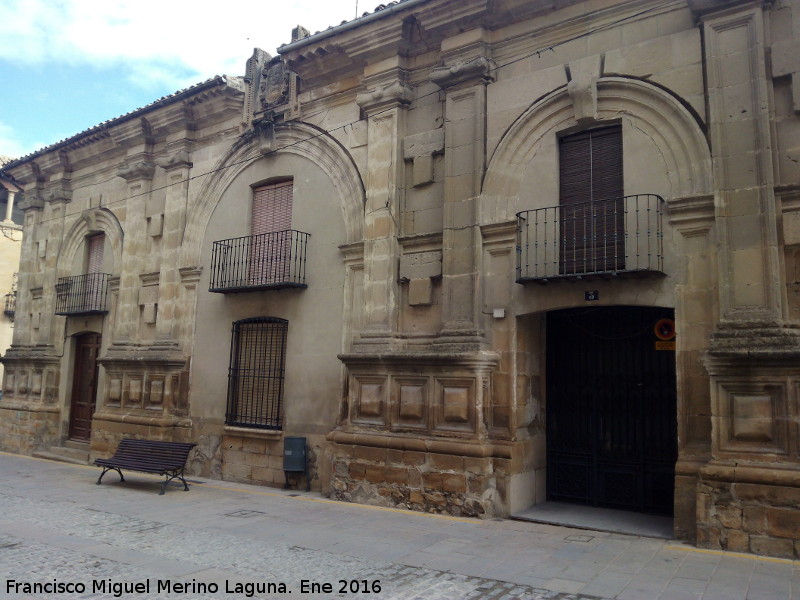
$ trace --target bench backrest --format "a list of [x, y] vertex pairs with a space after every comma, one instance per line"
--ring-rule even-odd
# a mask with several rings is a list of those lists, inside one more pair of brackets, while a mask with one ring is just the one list
[[165, 441], [153, 441], [137, 439], [125, 438], [119, 444], [113, 458], [137, 462], [145, 466], [168, 468], [179, 468], [183, 467], [191, 450], [196, 444], [192, 443], [169, 442]]

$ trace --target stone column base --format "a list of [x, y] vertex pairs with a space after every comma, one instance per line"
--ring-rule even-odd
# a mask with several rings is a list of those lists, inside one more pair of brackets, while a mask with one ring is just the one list
[[3, 403], [0, 407], [0, 448], [5, 451], [26, 455], [32, 455], [34, 451], [48, 448], [58, 444], [60, 410], [54, 406], [31, 406]]
[[512, 448], [510, 444], [475, 444], [438, 440], [366, 434], [362, 435], [335, 431], [327, 437], [333, 442], [333, 469], [331, 487], [331, 497], [337, 500], [402, 508], [452, 516], [485, 518], [508, 515], [506, 493], [511, 475], [511, 460]]
[[697, 543], [698, 547], [758, 554], [786, 558], [800, 558], [800, 469], [770, 465], [760, 466], [717, 463], [708, 465], [700, 470], [697, 488]]

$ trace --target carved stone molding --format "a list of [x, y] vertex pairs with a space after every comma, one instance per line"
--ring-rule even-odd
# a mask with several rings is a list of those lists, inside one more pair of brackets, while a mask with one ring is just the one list
[[67, 203], [72, 201], [72, 190], [69, 180], [62, 179], [43, 193], [43, 198], [45, 202], [50, 203], [65, 202]]
[[672, 199], [668, 201], [668, 212], [670, 224], [675, 228], [685, 237], [690, 237], [707, 234], [713, 225], [715, 218], [714, 194], [703, 195]]
[[277, 149], [274, 123], [271, 119], [265, 119], [255, 124], [254, 129], [259, 141], [259, 152], [265, 155]]
[[374, 88], [365, 92], [359, 93], [356, 97], [356, 102], [364, 111], [372, 111], [381, 110], [395, 106], [401, 106], [410, 104], [414, 98], [414, 88], [399, 81], [394, 82]]
[[164, 170], [169, 171], [179, 168], [191, 168], [193, 165], [190, 152], [185, 149], [180, 149], [164, 157], [157, 160], [156, 164]]
[[496, 67], [494, 61], [482, 56], [475, 58], [448, 66], [436, 67], [431, 73], [431, 81], [436, 85], [444, 89], [467, 81], [478, 80], [484, 84], [493, 82], [495, 78], [494, 71]]
[[17, 202], [17, 206], [23, 211], [34, 210], [43, 210], [45, 202], [41, 195], [40, 195], [35, 192], [28, 192]]
[[493, 353], [420, 353], [390, 353], [375, 355], [349, 354], [338, 356], [348, 367], [350, 393], [342, 412], [345, 417], [342, 427], [346, 431], [363, 428], [388, 432], [414, 430], [420, 435], [429, 435], [471, 439], [485, 435], [486, 428], [483, 418], [490, 399], [487, 386], [491, 371], [496, 367], [500, 357]]
[[155, 169], [155, 165], [152, 161], [145, 160], [140, 161], [126, 162], [121, 165], [117, 172], [118, 175], [130, 183], [131, 182], [139, 180], [148, 180], [152, 179]]
[[202, 272], [202, 267], [196, 266], [188, 267], [179, 268], [180, 279], [182, 284], [188, 287], [196, 286], [200, 279]]
[[568, 70], [570, 77], [567, 88], [568, 93], [573, 104], [576, 122], [581, 123], [595, 121], [598, 117], [598, 98], [597, 83], [601, 76], [601, 55], [598, 55], [571, 62]]
[[796, 364], [800, 359], [800, 330], [766, 320], [762, 321], [746, 320], [752, 313], [746, 312], [741, 321], [728, 320], [720, 323], [717, 330], [711, 335], [709, 347], [704, 361], [707, 369], [711, 375], [733, 369], [751, 368], [757, 364]]
[[99, 358], [97, 362], [104, 367], [106, 373], [105, 410], [112, 414], [118, 411], [129, 412], [133, 415], [186, 416], [188, 408], [187, 360], [178, 353], [167, 348], [157, 347], [120, 348], [111, 346], [106, 356]]

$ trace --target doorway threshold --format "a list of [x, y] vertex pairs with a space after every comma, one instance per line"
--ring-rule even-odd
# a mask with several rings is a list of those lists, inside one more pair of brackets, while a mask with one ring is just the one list
[[602, 508], [561, 502], [546, 502], [528, 508], [511, 515], [511, 519], [556, 525], [598, 531], [664, 539], [673, 539], [673, 518], [606, 508]]

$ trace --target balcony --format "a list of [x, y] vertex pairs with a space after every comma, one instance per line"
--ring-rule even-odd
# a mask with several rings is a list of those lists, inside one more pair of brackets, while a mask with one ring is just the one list
[[12, 292], [5, 295], [4, 302], [4, 315], [10, 319], [13, 320], [15, 314], [16, 302], [16, 292]]
[[294, 288], [306, 288], [306, 251], [310, 234], [293, 230], [282, 231], [218, 241], [213, 243], [209, 291], [220, 293], [236, 293], [271, 289]]
[[109, 274], [103, 273], [90, 273], [81, 275], [59, 278], [56, 288], [56, 300], [55, 315], [100, 314], [108, 312], [106, 306], [106, 299], [108, 286]]
[[663, 199], [657, 195], [645, 194], [609, 200], [571, 204], [525, 211], [517, 213], [517, 256], [516, 283], [533, 282], [543, 284], [553, 281], [634, 276], [663, 276]]

